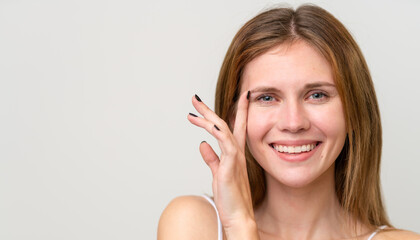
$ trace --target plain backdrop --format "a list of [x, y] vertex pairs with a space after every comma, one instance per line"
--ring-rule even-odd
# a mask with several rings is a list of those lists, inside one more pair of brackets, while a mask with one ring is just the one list
[[[206, 1], [81, 0], [64, 1], [52, 0], [0, 0], [0, 239], [155, 239], [158, 220], [163, 209], [175, 196], [211, 193], [211, 173], [201, 158], [197, 147], [203, 139], [217, 147], [211, 136], [187, 121], [187, 112], [195, 112], [191, 104], [191, 97], [196, 93], [208, 104], [213, 107], [215, 85], [222, 60], [233, 36], [244, 23], [261, 11], [279, 3], [274, 1], [240, 0], [229, 1], [221, 0]], [[418, 75], [420, 48], [420, 1], [414, 0], [339, 1], [335, 0], [311, 1], [328, 10], [346, 25], [359, 44], [368, 62], [374, 81], [380, 106], [383, 126], [383, 141], [382, 183], [385, 202], [391, 221], [397, 227], [420, 232], [420, 155], [419, 151], [420, 83]], [[306, 1], [289, 1], [290, 6], [296, 6]]]

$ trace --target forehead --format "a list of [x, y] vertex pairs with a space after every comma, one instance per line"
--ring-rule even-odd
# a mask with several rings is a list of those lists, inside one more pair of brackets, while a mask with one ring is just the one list
[[292, 43], [285, 43], [272, 48], [265, 53], [255, 58], [246, 65], [242, 77], [242, 89], [246, 88], [247, 89], [259, 84], [301, 84], [299, 83], [306, 84], [312, 81], [322, 81], [334, 84], [331, 66], [319, 51], [304, 41], [299, 41]]

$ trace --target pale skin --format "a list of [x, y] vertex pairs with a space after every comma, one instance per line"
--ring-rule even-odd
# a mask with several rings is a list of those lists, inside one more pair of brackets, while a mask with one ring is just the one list
[[[346, 135], [343, 107], [334, 82], [330, 65], [314, 48], [301, 40], [290, 45], [283, 44], [252, 60], [245, 68], [242, 78], [241, 92], [233, 122], [233, 132], [229, 131], [229, 126], [201, 101], [193, 96], [192, 101], [194, 107], [202, 117], [188, 116], [188, 120], [193, 124], [204, 129], [217, 139], [222, 153], [218, 157], [210, 145], [204, 142], [200, 144], [200, 152], [204, 160], [211, 170], [213, 177], [213, 195], [224, 230], [224, 239], [251, 239], [255, 240], [288, 239], [367, 239], [371, 232], [367, 227], [353, 220], [357, 227], [356, 233], [349, 228], [351, 220], [345, 217], [344, 211], [339, 204], [334, 188], [334, 162], [343, 146]], [[202, 197], [187, 196], [178, 198], [171, 202], [162, 215], [159, 225], [158, 240], [177, 239], [217, 239], [217, 227], [216, 214], [212, 206]], [[253, 210], [244, 153], [246, 143], [252, 154], [265, 171], [267, 182], [267, 194], [262, 204]], [[377, 234], [373, 239], [420, 239], [420, 235], [406, 231], [390, 231]]]

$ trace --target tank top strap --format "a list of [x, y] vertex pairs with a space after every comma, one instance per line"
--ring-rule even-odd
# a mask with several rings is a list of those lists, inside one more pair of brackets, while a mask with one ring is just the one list
[[213, 207], [215, 210], [217, 216], [218, 226], [218, 240], [223, 240], [223, 230], [219, 215], [218, 211], [214, 202], [213, 199], [206, 195], [202, 195], [202, 197], [206, 199]]
[[388, 226], [384, 225], [381, 225], [383, 226], [378, 227], [378, 229], [371, 234], [367, 240], [372, 240], [375, 235], [381, 230], [386, 228]]

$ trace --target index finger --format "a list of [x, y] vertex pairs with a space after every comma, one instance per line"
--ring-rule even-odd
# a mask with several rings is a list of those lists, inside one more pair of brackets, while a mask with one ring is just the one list
[[233, 134], [239, 146], [242, 150], [245, 148], [246, 132], [247, 121], [248, 109], [249, 103], [250, 91], [247, 91], [242, 94], [239, 99], [238, 102], [234, 125]]

